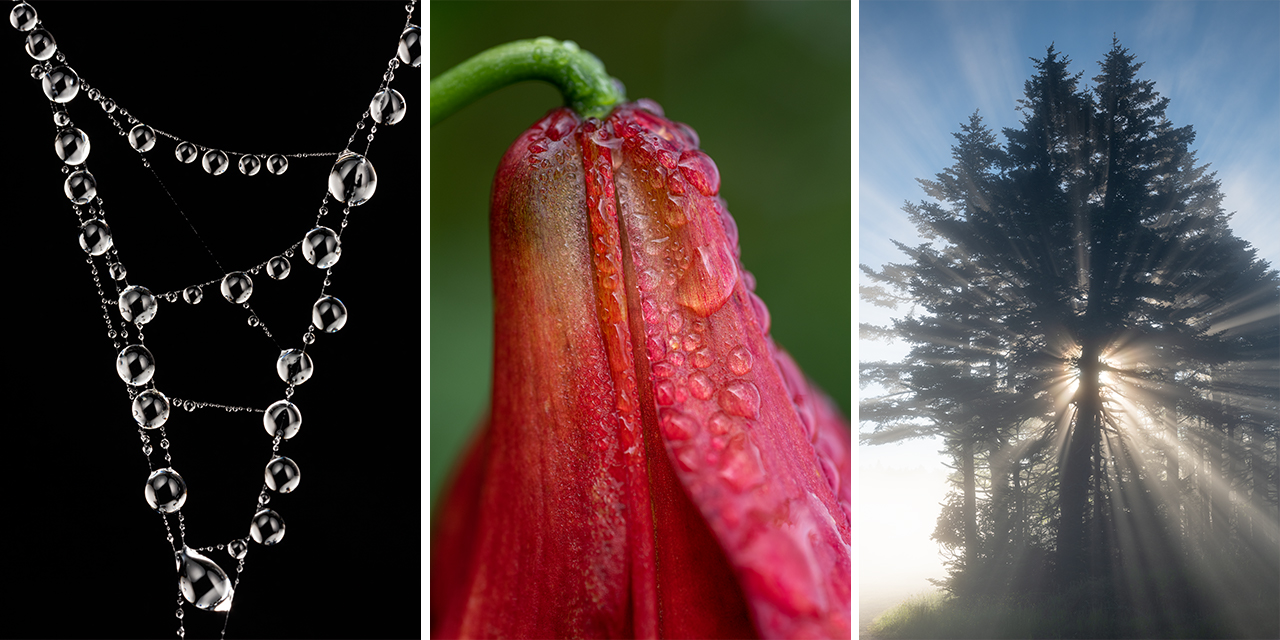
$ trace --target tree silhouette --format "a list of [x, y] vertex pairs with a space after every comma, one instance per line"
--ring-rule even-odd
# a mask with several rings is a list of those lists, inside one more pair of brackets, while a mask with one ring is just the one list
[[[931, 180], [919, 180], [930, 200], [904, 206], [926, 243], [913, 247], [897, 244], [909, 261], [863, 272], [872, 283], [863, 296], [885, 306], [910, 302], [913, 312], [890, 327], [864, 327], [864, 337], [896, 336], [913, 347], [903, 363], [864, 363], [864, 382], [877, 382], [890, 392], [863, 402], [861, 420], [874, 428], [862, 438], [867, 444], [940, 433], [961, 470], [961, 500], [944, 511], [937, 538], [965, 544], [964, 555], [953, 566], [952, 591], [1025, 581], [1018, 571], [1052, 575], [1044, 584], [1060, 592], [1088, 583], [1090, 607], [1114, 606], [1121, 590], [1126, 603], [1155, 610], [1193, 591], [1189, 581], [1222, 558], [1223, 540], [1242, 550], [1233, 557], [1255, 568], [1257, 594], [1276, 594], [1276, 369], [1280, 276], [1230, 231], [1216, 177], [1194, 161], [1192, 127], [1175, 128], [1164, 115], [1169, 99], [1160, 97], [1151, 81], [1138, 79], [1134, 57], [1115, 40], [1089, 90], [1068, 69], [1070, 60], [1050, 46], [1023, 88], [1021, 128], [1005, 129], [1003, 147], [976, 112], [955, 136], [954, 164]], [[1019, 546], [1026, 550], [1029, 504], [1055, 513], [1051, 562], [1012, 571]], [[978, 506], [974, 463], [984, 459], [988, 499]], [[1192, 537], [1205, 562], [1189, 565], [1184, 546]], [[1053, 474], [1046, 494], [1030, 495], [1028, 486], [1046, 487], [1044, 474]]]

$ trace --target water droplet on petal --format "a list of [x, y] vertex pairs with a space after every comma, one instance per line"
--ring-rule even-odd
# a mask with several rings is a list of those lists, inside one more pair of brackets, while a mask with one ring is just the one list
[[698, 371], [688, 376], [688, 381], [690, 392], [694, 397], [703, 400], [710, 399], [714, 392], [714, 384], [710, 377], [704, 372]]
[[718, 401], [721, 408], [729, 414], [746, 418], [757, 418], [760, 405], [760, 394], [755, 384], [749, 381], [737, 380], [726, 385], [719, 394]]
[[695, 248], [692, 267], [681, 280], [677, 293], [679, 302], [701, 316], [708, 316], [721, 308], [728, 300], [733, 291], [737, 278], [736, 261], [724, 243], [716, 241]]
[[662, 380], [654, 384], [655, 398], [658, 404], [663, 405], [670, 405], [675, 403], [676, 399], [676, 392], [675, 385], [669, 380]]
[[733, 348], [729, 353], [727, 357], [727, 367], [736, 375], [744, 375], [751, 370], [753, 363], [753, 357], [750, 352], [744, 346], [740, 345]]
[[690, 360], [694, 367], [699, 368], [706, 368], [710, 366], [714, 360], [712, 352], [707, 347], [696, 351], [692, 353]]
[[679, 160], [679, 167], [686, 180], [705, 196], [717, 196], [720, 186], [720, 178], [717, 166], [707, 154], [697, 149], [689, 149], [682, 153]]
[[721, 463], [720, 477], [726, 480], [736, 491], [745, 491], [763, 482], [763, 472], [758, 448], [751, 440], [745, 431], [730, 438], [724, 451]]
[[674, 441], [684, 441], [693, 436], [698, 431], [698, 424], [695, 419], [674, 409], [662, 409], [659, 418], [659, 425], [665, 438]]

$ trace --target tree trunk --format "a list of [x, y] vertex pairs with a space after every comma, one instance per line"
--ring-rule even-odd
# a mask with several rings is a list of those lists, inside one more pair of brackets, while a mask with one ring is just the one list
[[965, 565], [971, 571], [976, 567], [977, 549], [976, 516], [976, 490], [973, 443], [970, 438], [964, 437], [961, 443], [961, 462], [963, 481], [963, 507], [965, 551]]
[[1094, 344], [1085, 344], [1080, 360], [1079, 384], [1075, 396], [1076, 415], [1066, 445], [1066, 454], [1060, 470], [1059, 524], [1057, 534], [1058, 571], [1062, 582], [1067, 583], [1087, 577], [1088, 540], [1084, 523], [1092, 474], [1093, 458], [1100, 429], [1099, 366], [1100, 348]]

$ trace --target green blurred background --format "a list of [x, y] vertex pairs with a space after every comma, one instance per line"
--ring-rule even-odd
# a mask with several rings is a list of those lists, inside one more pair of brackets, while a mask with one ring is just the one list
[[[851, 78], [850, 3], [844, 2], [443, 2], [430, 2], [430, 76], [436, 76], [482, 50], [514, 40], [544, 36], [572, 40], [601, 59], [611, 75], [625, 82], [628, 99], [651, 98], [662, 104], [668, 118], [690, 124], [700, 135], [702, 148], [717, 162], [722, 180], [721, 194], [738, 224], [744, 265], [758, 278], [757, 292], [770, 308], [773, 336], [848, 415], [851, 389]], [[526, 82], [493, 93], [431, 129], [430, 249], [430, 488], [433, 508], [456, 459], [486, 408], [491, 384], [492, 311], [487, 230], [490, 185], [501, 156], [516, 137], [562, 100], [549, 84]]]

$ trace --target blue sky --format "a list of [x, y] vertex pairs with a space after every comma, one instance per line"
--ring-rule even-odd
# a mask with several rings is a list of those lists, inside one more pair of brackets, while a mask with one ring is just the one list
[[876, 265], [901, 259], [887, 239], [913, 240], [914, 231], [900, 210], [903, 201], [924, 198], [914, 178], [931, 177], [950, 164], [951, 133], [977, 108], [991, 129], [1019, 126], [1015, 103], [1034, 70], [1029, 57], [1042, 58], [1049, 43], [1072, 60], [1071, 69], [1090, 81], [1111, 45], [1113, 32], [1143, 66], [1138, 77], [1156, 81], [1156, 90], [1171, 100], [1166, 114], [1176, 126], [1193, 125], [1199, 161], [1216, 170], [1226, 197], [1224, 209], [1238, 212], [1231, 225], [1237, 234], [1253, 243], [1260, 256], [1280, 266], [1280, 243], [1264, 240], [1276, 232], [1280, 198], [1280, 2], [1267, 0], [1194, 2], [859, 2], [860, 262]]

